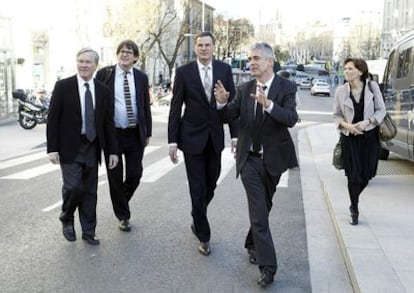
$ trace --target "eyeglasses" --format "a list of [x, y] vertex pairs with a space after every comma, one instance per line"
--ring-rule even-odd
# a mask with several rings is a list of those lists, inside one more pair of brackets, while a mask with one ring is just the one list
[[133, 55], [135, 53], [132, 51], [121, 50], [120, 52], [119, 50], [119, 54]]

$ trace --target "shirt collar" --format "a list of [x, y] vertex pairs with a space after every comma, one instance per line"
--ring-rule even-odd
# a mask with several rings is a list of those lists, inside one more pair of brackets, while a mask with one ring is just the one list
[[85, 81], [82, 77], [81, 78], [79, 74], [77, 74], [77, 79], [78, 85], [83, 86], [84, 86], [85, 83], [89, 83], [90, 88], [93, 88], [94, 86], [94, 80], [93, 78], [88, 81]]
[[119, 65], [118, 63], [116, 66], [116, 71], [118, 75], [124, 74], [124, 72], [127, 72], [131, 74], [133, 73], [133, 67], [132, 67], [128, 70], [126, 71], [122, 69]]
[[273, 73], [272, 77], [267, 81], [268, 82], [262, 83], [257, 80], [257, 82], [256, 80], [257, 84], [261, 84], [262, 86], [266, 86], [267, 90], [269, 89], [273, 81], [275, 75]]
[[203, 65], [197, 58], [197, 64], [200, 72], [201, 71], [202, 71], [205, 66], [208, 66], [211, 70], [212, 68], [212, 61], [210, 61], [210, 63], [206, 65]]

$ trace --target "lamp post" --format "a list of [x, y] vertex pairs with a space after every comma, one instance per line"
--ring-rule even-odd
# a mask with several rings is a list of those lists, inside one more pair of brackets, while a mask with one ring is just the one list
[[204, 0], [202, 2], [202, 31], [205, 31], [205, 4]]

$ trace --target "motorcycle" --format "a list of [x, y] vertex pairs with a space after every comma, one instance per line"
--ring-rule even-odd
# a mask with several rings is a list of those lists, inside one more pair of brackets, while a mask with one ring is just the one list
[[49, 99], [44, 92], [39, 93], [39, 97], [31, 93], [30, 92], [30, 97], [24, 90], [18, 89], [12, 93], [14, 99], [18, 99], [18, 112], [19, 116], [18, 121], [20, 126], [25, 129], [32, 129], [38, 124], [47, 122], [47, 118], [49, 110]]

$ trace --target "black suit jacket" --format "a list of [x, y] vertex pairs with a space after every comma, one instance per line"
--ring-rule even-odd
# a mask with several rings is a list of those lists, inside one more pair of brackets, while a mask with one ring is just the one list
[[[213, 147], [216, 152], [221, 152], [224, 148], [224, 138], [223, 123], [219, 117], [216, 109], [216, 105], [212, 89], [211, 101], [209, 102], [204, 90], [200, 77], [197, 62], [194, 61], [177, 68], [173, 88], [173, 97], [171, 101], [168, 128], [168, 143], [177, 143], [179, 149], [186, 153], [197, 154], [202, 152], [210, 136]], [[212, 66], [213, 70], [213, 86], [219, 80], [222, 82], [226, 90], [230, 92], [230, 99], [234, 98], [235, 90], [231, 67], [227, 64], [221, 61], [213, 60]], [[230, 131], [231, 137], [237, 137], [238, 126], [236, 122], [230, 123]], [[186, 105], [182, 116], [182, 105]]]
[[[140, 71], [133, 67], [134, 78], [135, 84], [135, 90], [137, 105], [138, 112], [137, 127], [137, 131], [139, 128], [140, 139], [143, 146], [145, 146], [146, 139], [152, 136], [152, 118], [150, 104], [149, 85], [148, 78], [146, 74]], [[112, 97], [114, 97], [115, 71], [115, 65], [103, 68], [97, 72], [96, 79], [104, 82], [111, 89]]]
[[[73, 163], [79, 150], [81, 136], [82, 120], [81, 107], [77, 79], [76, 75], [56, 82], [51, 98], [50, 109], [47, 126], [47, 152], [58, 152], [59, 154], [61, 163]], [[118, 149], [113, 118], [113, 100], [109, 88], [101, 82], [94, 80], [95, 88], [95, 120], [98, 150], [104, 149], [111, 154], [118, 154]]]
[[[268, 99], [272, 100], [274, 104], [273, 108], [270, 114], [265, 111], [261, 131], [261, 140], [263, 148], [263, 158], [265, 166], [269, 173], [274, 176], [281, 174], [289, 168], [298, 166], [295, 148], [291, 137], [288, 128], [294, 126], [298, 119], [298, 115], [296, 111], [296, 106], [295, 97], [297, 89], [295, 84], [276, 75], [275, 76], [268, 92]], [[256, 93], [256, 79], [243, 84], [238, 87], [235, 100], [229, 103], [219, 112], [221, 117], [225, 121], [230, 121], [240, 117], [240, 127], [238, 139], [236, 161], [237, 175], [239, 174], [247, 159], [252, 143], [252, 138], [254, 129], [255, 109], [255, 99], [249, 96]]]

